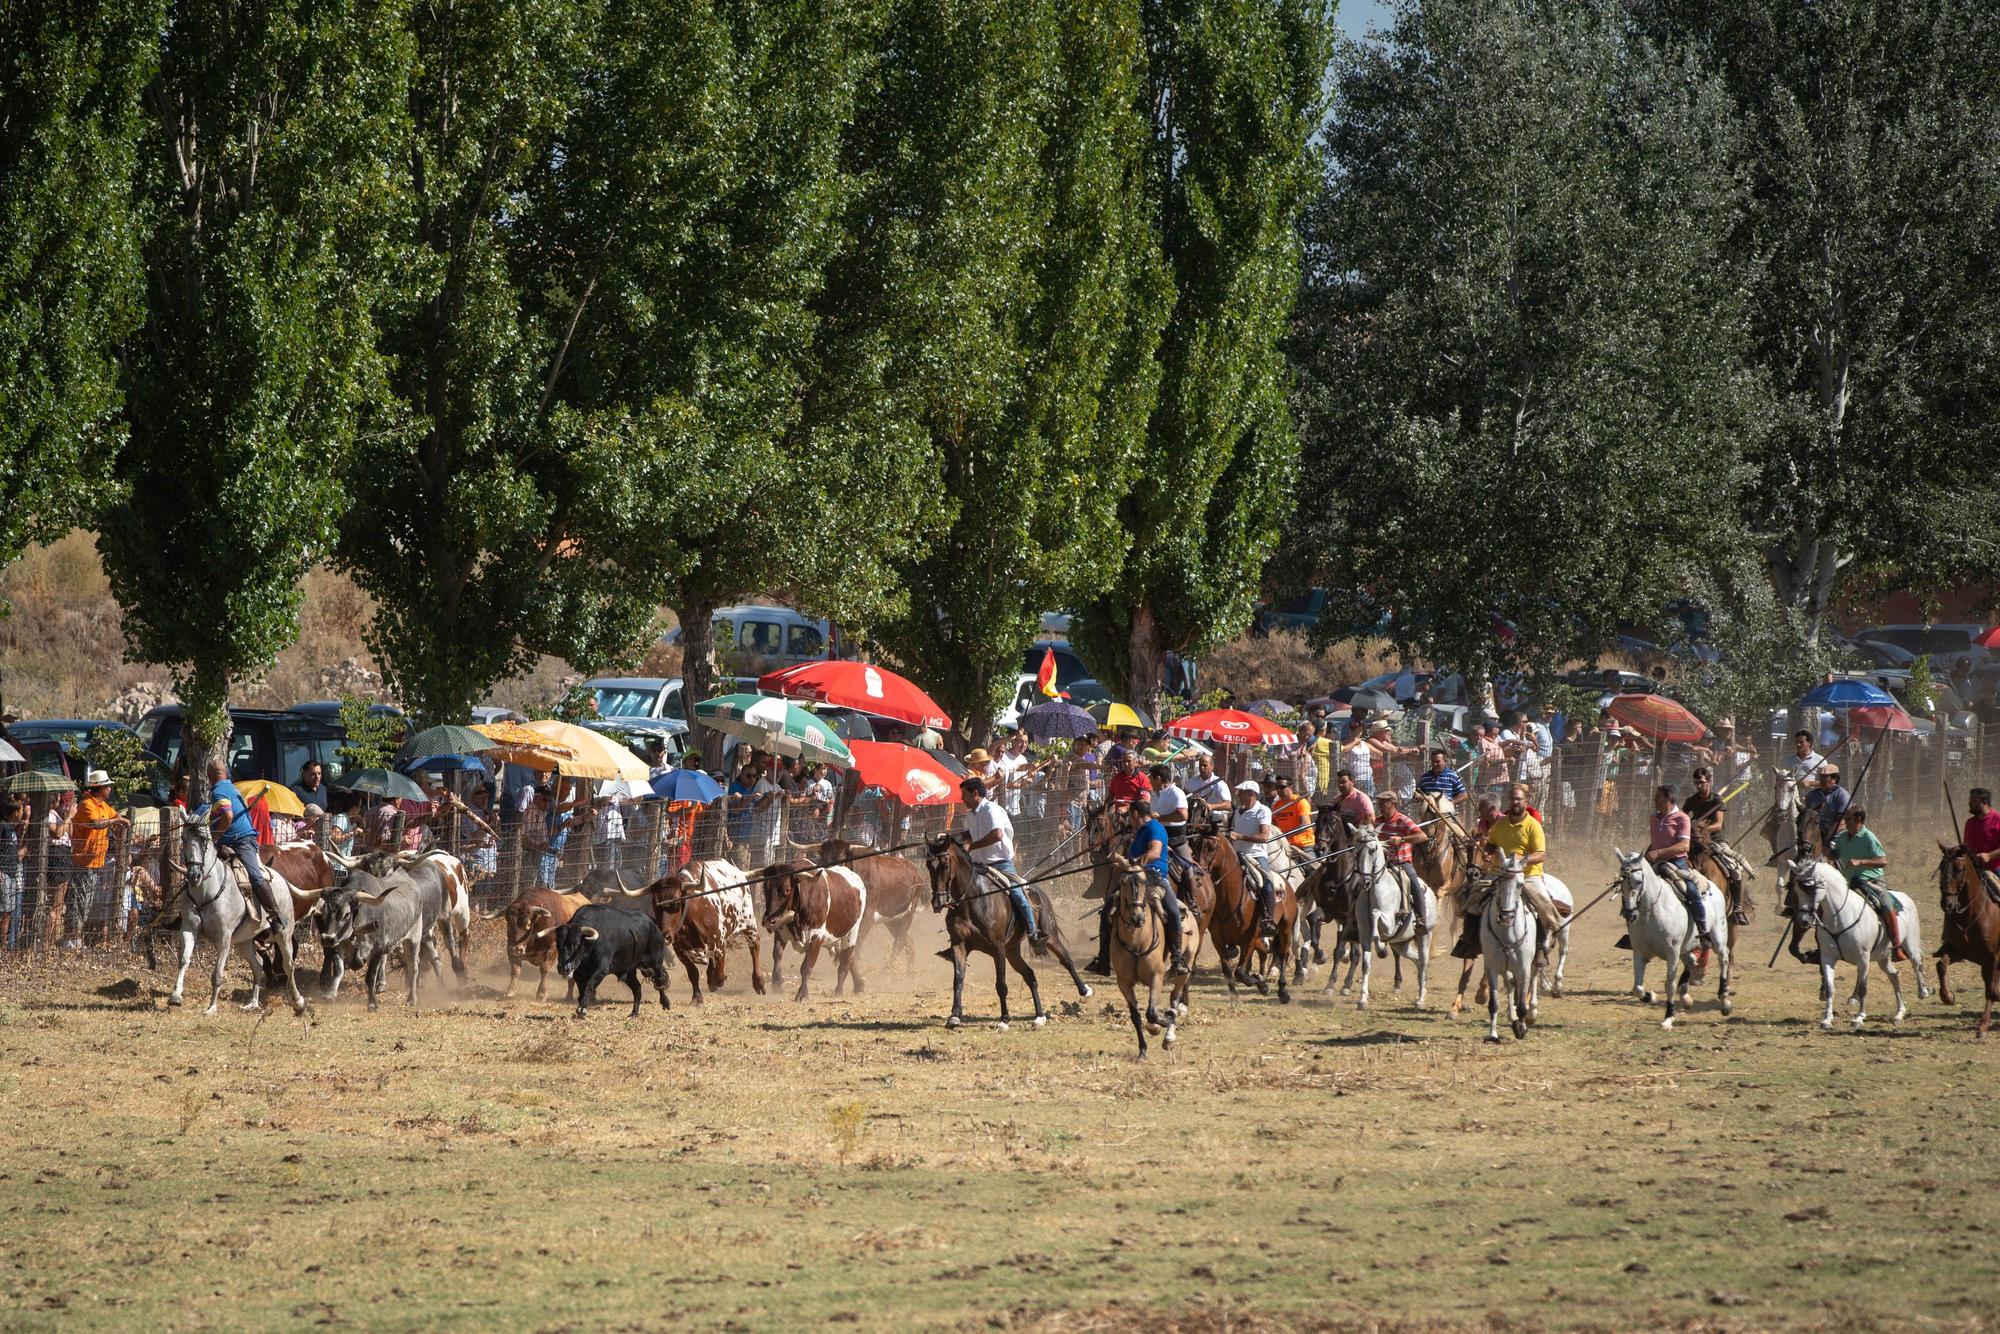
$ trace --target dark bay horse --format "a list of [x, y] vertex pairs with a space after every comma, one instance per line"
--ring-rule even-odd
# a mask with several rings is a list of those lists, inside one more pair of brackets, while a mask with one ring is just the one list
[[[1281, 883], [1274, 895], [1276, 937], [1268, 948], [1259, 936], [1257, 898], [1245, 885], [1244, 872], [1234, 847], [1214, 824], [1196, 833], [1190, 846], [1196, 861], [1204, 867], [1214, 887], [1215, 907], [1206, 929], [1224, 963], [1224, 976], [1233, 997], [1239, 982], [1256, 987], [1260, 994], [1268, 994], [1267, 972], [1273, 963], [1277, 964], [1279, 1000], [1289, 1004], [1293, 942], [1299, 905], [1290, 886]], [[1239, 961], [1233, 969], [1227, 961], [1233, 957]]]
[[[960, 843], [948, 835], [939, 835], [928, 842], [926, 860], [931, 885], [933, 910], [944, 912], [949, 946], [938, 954], [952, 962], [954, 970], [953, 1003], [947, 1026], [955, 1029], [963, 1024], [963, 993], [968, 953], [976, 950], [994, 958], [1001, 1031], [1009, 1024], [1007, 969], [1010, 964], [1028, 984], [1035, 1011], [1033, 1025], [1039, 1029], [1047, 1020], [1035, 973], [1021, 954], [1028, 937], [1013, 911], [1011, 900], [995, 877], [980, 870]], [[1041, 957], [1053, 956], [1062, 964], [1084, 999], [1093, 991], [1082, 979], [1061, 936], [1060, 924], [1046, 888], [1035, 884], [1026, 889], [1037, 919], [1047, 934], [1048, 944], [1030, 948]]]
[[1938, 869], [1943, 917], [1941, 941], [1935, 957], [1942, 1003], [1956, 1003], [1945, 976], [1948, 961], [1966, 961], [1980, 966], [1985, 996], [1985, 1009], [1975, 1028], [1975, 1035], [1983, 1039], [1990, 1029], [1995, 1001], [2000, 1001], [2000, 902], [1994, 898], [1972, 857], [1963, 847], [1944, 848], [1941, 844], [1942, 858]]

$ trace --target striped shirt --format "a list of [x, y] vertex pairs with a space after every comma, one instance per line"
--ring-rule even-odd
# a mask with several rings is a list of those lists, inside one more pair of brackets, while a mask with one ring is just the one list
[[1467, 790], [1464, 781], [1457, 772], [1449, 766], [1438, 772], [1427, 771], [1416, 780], [1416, 788], [1418, 792], [1437, 797], [1445, 797], [1456, 801], [1464, 796]]

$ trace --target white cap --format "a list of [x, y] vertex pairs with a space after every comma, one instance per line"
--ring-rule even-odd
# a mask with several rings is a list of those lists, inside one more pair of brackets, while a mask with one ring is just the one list
[[1234, 790], [1238, 792], [1248, 792], [1254, 794], [1261, 794], [1261, 785], [1254, 781], [1246, 779], [1238, 783]]

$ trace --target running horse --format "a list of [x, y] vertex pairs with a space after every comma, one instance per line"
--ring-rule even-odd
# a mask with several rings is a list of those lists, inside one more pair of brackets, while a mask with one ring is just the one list
[[[1257, 930], [1258, 913], [1256, 896], [1245, 886], [1243, 869], [1233, 846], [1214, 822], [1193, 833], [1191, 851], [1214, 885], [1215, 907], [1206, 929], [1224, 963], [1224, 978], [1233, 997], [1239, 984], [1256, 987], [1260, 995], [1269, 993], [1267, 974], [1274, 961], [1278, 969], [1278, 993], [1280, 1001], [1289, 1004], [1292, 944], [1299, 905], [1289, 884], [1281, 883], [1274, 895], [1276, 935], [1271, 946], [1265, 947]], [[1226, 962], [1233, 956], [1240, 961], [1234, 969]]]
[[1985, 995], [1985, 1009], [1975, 1028], [1975, 1036], [1984, 1039], [1991, 1025], [1994, 1003], [2000, 1000], [2000, 892], [1981, 872], [1966, 848], [1940, 846], [1942, 855], [1938, 871], [1943, 919], [1940, 944], [1935, 956], [1941, 1001], [1947, 1005], [1956, 1003], [1945, 973], [1949, 961], [1967, 961], [1980, 966]]
[[[953, 962], [953, 1006], [946, 1026], [955, 1029], [963, 1024], [963, 993], [968, 953], [976, 950], [994, 958], [1000, 1015], [998, 1030], [1005, 1032], [1009, 1025], [1007, 969], [1010, 964], [1028, 984], [1035, 1011], [1033, 1027], [1044, 1027], [1048, 1017], [1040, 996], [1036, 974], [1021, 954], [1028, 935], [1014, 913], [1011, 900], [996, 875], [982, 872], [959, 841], [947, 834], [934, 836], [927, 844], [926, 866], [930, 877], [932, 910], [944, 912], [949, 945], [938, 955]], [[1030, 947], [1040, 957], [1054, 956], [1067, 971], [1082, 998], [1088, 999], [1093, 991], [1080, 975], [1061, 936], [1060, 925], [1046, 889], [1030, 885], [1026, 890], [1038, 919], [1046, 928], [1047, 944]]]
[[[1191, 951], [1199, 945], [1199, 927], [1193, 913], [1183, 913], [1181, 942], [1167, 939], [1165, 915], [1156, 896], [1173, 890], [1152, 888], [1141, 869], [1119, 857], [1111, 930], [1111, 957], [1115, 977], [1125, 1001], [1139, 1043], [1139, 1060], [1147, 1057], [1146, 1033], [1160, 1033], [1164, 1024], [1163, 1048], [1170, 1051], [1177, 1043], [1177, 1020], [1185, 1014], [1185, 1004], [1170, 991], [1165, 1020], [1160, 1017], [1158, 1002], [1177, 944]], [[1137, 989], [1143, 981], [1148, 998], [1143, 1020], [1136, 1000]], [[1178, 991], [1184, 998], [1186, 978], [1179, 982]]]

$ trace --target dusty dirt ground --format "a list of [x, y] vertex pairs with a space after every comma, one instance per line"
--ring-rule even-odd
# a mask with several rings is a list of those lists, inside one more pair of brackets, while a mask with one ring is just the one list
[[[1055, 968], [1041, 971], [1053, 1022], [999, 1033], [987, 966], [968, 983], [968, 1028], [948, 1032], [949, 967], [921, 949], [910, 976], [870, 955], [866, 995], [833, 998], [826, 962], [810, 999], [757, 995], [739, 953], [723, 994], [696, 1010], [675, 967], [672, 1009], [627, 1018], [615, 981], [587, 1021], [554, 1000], [499, 999], [499, 938], [481, 935], [474, 988], [426, 988], [413, 1015], [394, 988], [375, 1015], [347, 996], [310, 1016], [165, 1009], [171, 976], [119, 959], [0, 963], [0, 1215], [5, 1221], [0, 1325], [13, 1329], [301, 1327], [570, 1329], [1028, 1327], [1060, 1330], [1237, 1328], [1999, 1328], [2000, 1045], [1971, 1039], [1972, 970], [1959, 967], [1960, 1005], [1916, 1000], [1900, 1028], [1878, 973], [1864, 1033], [1818, 1031], [1815, 976], [1787, 960], [1765, 970], [1776, 932], [1767, 881], [1745, 945], [1735, 1017], [1717, 1014], [1710, 986], [1674, 1033], [1632, 997], [1614, 902], [1579, 923], [1566, 997], [1547, 1000], [1528, 1040], [1486, 1044], [1484, 1015], [1447, 1016], [1456, 963], [1438, 967], [1427, 1013], [1382, 983], [1371, 1013], [1309, 979], [1293, 1004], [1226, 994], [1205, 966], [1178, 1053], [1141, 1064], [1114, 988], [1081, 1002]], [[1094, 927], [1068, 926], [1082, 963]], [[1935, 943], [1935, 898], [1921, 901]]]

